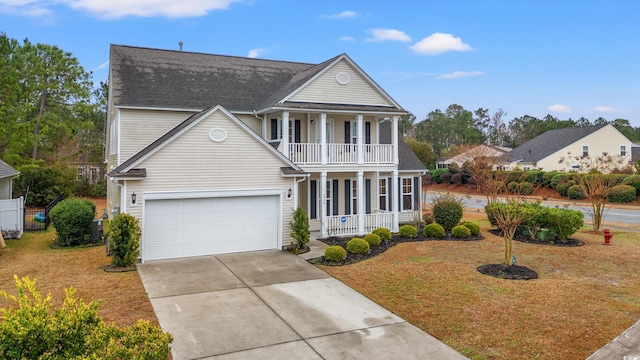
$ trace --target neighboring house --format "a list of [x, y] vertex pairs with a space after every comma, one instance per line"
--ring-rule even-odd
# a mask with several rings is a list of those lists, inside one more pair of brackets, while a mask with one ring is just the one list
[[540, 169], [545, 171], [560, 170], [581, 170], [579, 164], [575, 161], [568, 161], [569, 155], [574, 156], [594, 158], [604, 153], [622, 158], [625, 164], [631, 162], [632, 142], [611, 125], [596, 125], [594, 126], [565, 128], [548, 131], [507, 153], [498, 164], [499, 168], [507, 170], [516, 168], [526, 170]]
[[633, 143], [631, 149], [631, 161], [634, 165], [639, 159], [640, 161], [640, 144], [636, 143]]
[[308, 213], [312, 230], [319, 230], [323, 236], [366, 234], [378, 226], [397, 231], [399, 223], [411, 221], [421, 211], [419, 177], [427, 170], [398, 137], [398, 118], [408, 113], [344, 53], [319, 64], [288, 62], [111, 45], [106, 149], [108, 206], [112, 214], [123, 212], [138, 217], [142, 226], [141, 259], [148, 260], [281, 248], [291, 243], [289, 224], [295, 209], [300, 206]]
[[496, 145], [481, 144], [460, 153], [452, 157], [446, 158], [439, 158], [436, 163], [436, 169], [449, 168], [453, 163], [459, 167], [461, 167], [466, 162], [475, 160], [480, 158], [489, 163], [493, 163], [496, 159], [500, 158], [510, 151], [511, 151], [511, 148], [498, 146]]
[[18, 176], [19, 172], [4, 162], [4, 161], [0, 160], [0, 200], [12, 199], [12, 180]]

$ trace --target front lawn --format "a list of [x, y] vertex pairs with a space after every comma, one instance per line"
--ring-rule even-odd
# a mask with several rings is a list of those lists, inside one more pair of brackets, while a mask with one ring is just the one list
[[[98, 311], [106, 322], [116, 322], [119, 327], [133, 324], [139, 319], [146, 319], [157, 325], [158, 321], [137, 272], [108, 273], [103, 270], [102, 266], [110, 264], [111, 258], [106, 256], [104, 246], [69, 249], [60, 248], [54, 249], [50, 246], [55, 235], [54, 229], [43, 232], [25, 232], [20, 240], [7, 239], [7, 248], [0, 251], [0, 288], [12, 294], [16, 293], [14, 274], [23, 277], [27, 276], [36, 280], [36, 287], [43, 294], [51, 293], [55, 306], [61, 304], [65, 296], [64, 289], [70, 287], [77, 288], [76, 297], [88, 302], [94, 300], [102, 300]], [[8, 306], [9, 303], [0, 298], [0, 308]]]
[[518, 265], [528, 266], [539, 274], [539, 279], [526, 281], [503, 280], [481, 274], [475, 269], [481, 265], [500, 262], [504, 259], [502, 238], [488, 232], [488, 222], [482, 221], [484, 240], [467, 242], [435, 241], [398, 244], [372, 259], [345, 266], [319, 266], [323, 270], [472, 359], [521, 358], [560, 359], [584, 359], [617, 336], [640, 318], [640, 283], [637, 278], [640, 268], [640, 233], [613, 232], [612, 246], [603, 246], [603, 236], [590, 234], [586, 228], [571, 237], [583, 241], [586, 245], [577, 247], [560, 247], [531, 244], [514, 241], [513, 245]]

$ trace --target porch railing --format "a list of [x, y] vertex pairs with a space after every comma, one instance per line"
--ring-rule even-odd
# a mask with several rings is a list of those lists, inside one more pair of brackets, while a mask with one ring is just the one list
[[[338, 215], [336, 216], [329, 216], [326, 218], [327, 230], [329, 236], [341, 236], [358, 235], [358, 215]], [[377, 228], [384, 227], [389, 229], [393, 228], [392, 223], [393, 217], [391, 212], [384, 211], [380, 211], [372, 214], [364, 214], [364, 234], [369, 233]]]
[[[314, 165], [322, 163], [321, 144], [315, 143], [289, 143], [289, 157], [294, 163], [302, 165]], [[327, 144], [327, 164], [335, 165], [336, 164], [358, 164], [358, 147], [354, 144]], [[389, 144], [363, 144], [363, 164], [393, 164], [393, 145]]]

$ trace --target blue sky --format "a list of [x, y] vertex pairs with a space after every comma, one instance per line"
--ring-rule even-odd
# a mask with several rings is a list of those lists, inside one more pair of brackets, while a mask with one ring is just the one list
[[93, 72], [95, 83], [107, 79], [108, 71], [109, 43], [176, 50], [181, 40], [186, 51], [316, 63], [345, 52], [397, 101], [421, 121], [431, 111], [456, 103], [471, 111], [480, 107], [489, 108], [492, 114], [500, 107], [507, 113], [506, 120], [525, 115], [541, 117], [550, 114], [561, 119], [585, 117], [592, 121], [599, 117], [628, 119], [634, 127], [640, 126], [640, 2], [629, 0], [590, 1], [565, 0], [507, 1], [476, 0], [460, 1], [393, 1], [208, 0], [0, 0], [0, 31], [12, 38], [56, 45], [77, 57], [85, 69]]

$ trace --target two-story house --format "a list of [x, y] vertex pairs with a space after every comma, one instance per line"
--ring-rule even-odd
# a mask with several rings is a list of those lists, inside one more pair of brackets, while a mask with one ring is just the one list
[[344, 53], [319, 64], [311, 64], [112, 45], [110, 59], [108, 118], [105, 156], [108, 170], [108, 205], [112, 214], [123, 212], [138, 217], [142, 226], [141, 259], [148, 260], [281, 248], [291, 243], [289, 223], [296, 208], [301, 207], [308, 213], [312, 230], [320, 231], [322, 236], [366, 234], [378, 226], [397, 231], [399, 224], [421, 216], [421, 188], [419, 179], [426, 169], [398, 136], [398, 118], [408, 113]]

